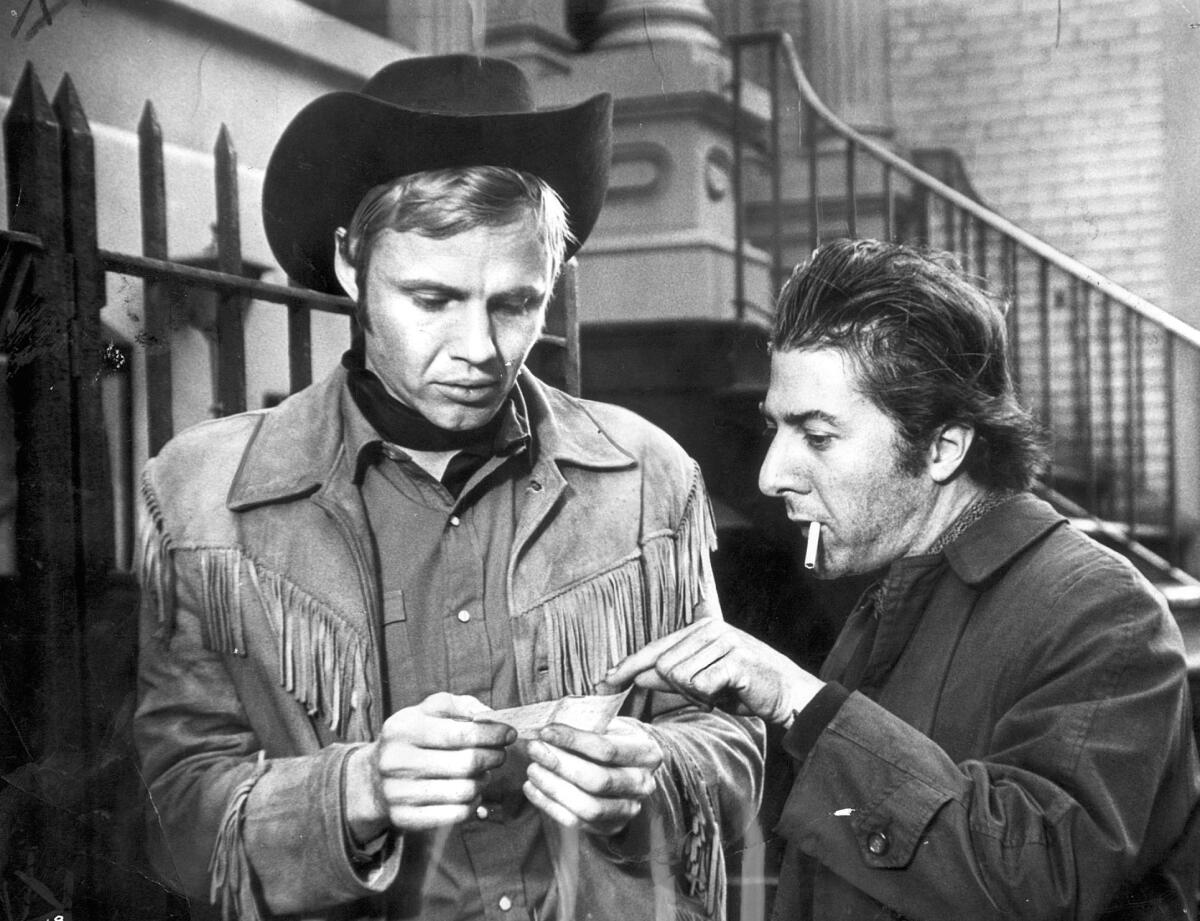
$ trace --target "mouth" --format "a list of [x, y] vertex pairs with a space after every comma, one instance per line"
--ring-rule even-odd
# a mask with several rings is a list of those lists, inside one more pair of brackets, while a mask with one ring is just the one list
[[809, 525], [815, 522], [825, 526], [825, 522], [799, 510], [793, 509], [789, 507], [787, 510], [787, 516], [789, 520], [799, 525], [803, 531], [807, 531]]
[[494, 380], [487, 380], [483, 381], [447, 381], [438, 383], [438, 387], [455, 401], [470, 404], [489, 402], [501, 386], [501, 382]]

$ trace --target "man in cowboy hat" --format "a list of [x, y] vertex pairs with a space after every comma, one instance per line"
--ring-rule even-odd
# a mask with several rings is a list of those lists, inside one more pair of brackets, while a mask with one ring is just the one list
[[724, 905], [722, 845], [748, 824], [758, 800], [763, 741], [759, 722], [708, 712], [672, 695], [637, 693], [610, 724], [593, 732], [552, 723], [522, 743], [493, 710], [593, 692], [605, 670], [646, 642], [702, 617], [720, 617], [708, 563], [713, 528], [699, 470], [666, 435], [624, 410], [571, 398], [539, 381], [522, 366], [539, 333], [557, 272], [590, 233], [605, 194], [612, 104], [606, 95], [560, 109], [535, 110], [521, 70], [499, 59], [450, 56], [401, 61], [382, 70], [357, 93], [328, 93], [298, 113], [279, 141], [264, 176], [264, 219], [271, 247], [290, 276], [317, 290], [351, 295], [359, 328], [339, 369], [274, 409], [207, 422], [175, 438], [147, 467], [143, 482], [143, 637], [135, 734], [163, 843], [156, 863], [190, 894], [213, 899], [228, 917], [615, 918], [720, 917]]

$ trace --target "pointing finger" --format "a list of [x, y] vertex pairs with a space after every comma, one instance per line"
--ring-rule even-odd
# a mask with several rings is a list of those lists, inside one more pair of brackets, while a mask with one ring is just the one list
[[601, 683], [612, 693], [623, 690], [631, 685], [640, 674], [654, 669], [659, 657], [696, 634], [709, 629], [710, 620], [700, 620], [680, 630], [654, 640], [624, 659], [605, 674]]

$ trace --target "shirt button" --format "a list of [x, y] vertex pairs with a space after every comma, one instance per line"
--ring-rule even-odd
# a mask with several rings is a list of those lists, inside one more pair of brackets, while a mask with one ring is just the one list
[[479, 805], [476, 810], [475, 813], [478, 819], [482, 821], [487, 819], [489, 815], [489, 811], [487, 807], [483, 805]]
[[461, 523], [460, 518], [456, 515], [452, 515], [449, 520], [449, 524], [453, 527], [458, 527]]
[[511, 899], [506, 895], [499, 898], [498, 905], [499, 909], [506, 912], [511, 909], [513, 904]]
[[883, 856], [888, 852], [890, 845], [890, 841], [886, 833], [882, 832], [874, 832], [869, 835], [867, 841], [867, 850], [873, 855], [879, 857]]
[[459, 621], [460, 622], [465, 624], [471, 620], [471, 616], [470, 612], [464, 609], [459, 611], [456, 616]]

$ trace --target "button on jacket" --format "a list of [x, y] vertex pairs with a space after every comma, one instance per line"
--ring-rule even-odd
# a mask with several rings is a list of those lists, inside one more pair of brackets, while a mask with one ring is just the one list
[[[1200, 867], [1200, 783], [1181, 636], [1160, 597], [1128, 563], [1084, 537], [1042, 501], [1024, 494], [994, 508], [939, 554], [907, 558], [892, 564], [877, 600], [878, 631], [858, 690], [848, 695], [820, 734], [807, 736], [800, 717], [783, 741], [798, 765], [779, 829], [788, 842], [774, 917], [781, 921], [905, 917], [930, 920], [1195, 918]], [[821, 677], [838, 682], [853, 654], [851, 629], [834, 645]]]
[[[348, 852], [341, 789], [348, 753], [377, 734], [383, 720], [379, 639], [381, 604], [366, 515], [343, 438], [338, 407], [345, 374], [339, 370], [274, 409], [205, 422], [176, 438], [148, 465], [143, 478], [142, 633], [135, 739], [164, 842], [155, 864], [194, 897], [211, 898], [236, 917], [384, 918], [386, 905], [418, 905], [421, 881], [402, 874], [403, 836], [372, 861]], [[664, 433], [622, 409], [570, 398], [522, 371], [520, 383], [533, 436], [533, 491], [524, 499], [507, 567], [506, 590], [518, 694], [523, 704], [591, 691], [608, 666], [639, 646], [698, 617], [720, 615], [707, 557], [713, 535], [711, 515], [697, 467]], [[762, 765], [763, 727], [756, 721], [703, 712], [668, 695], [640, 695], [626, 706], [646, 723], [666, 754], [653, 797], [624, 835], [601, 841], [543, 822], [555, 866], [557, 918], [723, 917], [724, 911], [723, 843], [743, 832], [757, 809]]]

